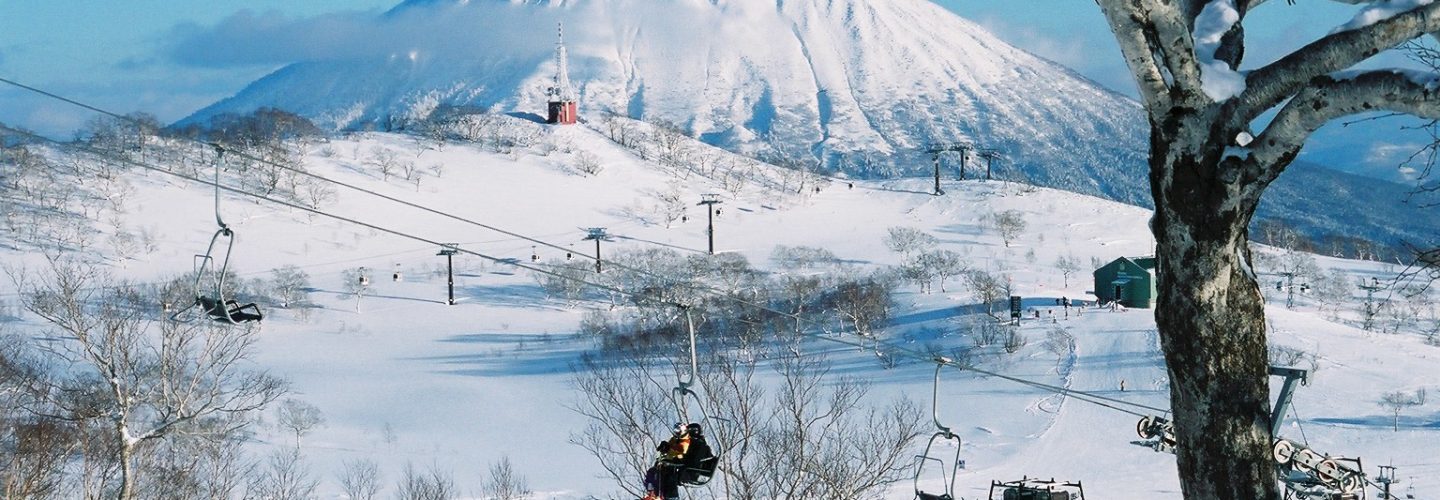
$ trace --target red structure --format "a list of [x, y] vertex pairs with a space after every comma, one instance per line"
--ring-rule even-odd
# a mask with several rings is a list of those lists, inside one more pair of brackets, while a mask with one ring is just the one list
[[548, 106], [547, 123], [552, 124], [569, 125], [577, 123], [578, 111], [578, 105], [576, 101], [571, 100], [569, 101], [552, 101], [548, 102]]
[[578, 103], [575, 91], [569, 82], [567, 53], [563, 41], [563, 24], [559, 29], [555, 60], [557, 68], [552, 86], [547, 91], [548, 100], [547, 113], [547, 123], [551, 124], [568, 125], [578, 123]]

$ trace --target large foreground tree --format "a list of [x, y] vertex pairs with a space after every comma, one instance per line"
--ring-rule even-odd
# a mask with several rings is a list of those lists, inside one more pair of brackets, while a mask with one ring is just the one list
[[[1171, 380], [1171, 398], [1178, 439], [1178, 466], [1185, 499], [1280, 499], [1270, 451], [1271, 446], [1264, 310], [1247, 246], [1249, 224], [1263, 192], [1292, 162], [1312, 132], [1333, 119], [1360, 113], [1383, 111], [1440, 119], [1440, 78], [1430, 72], [1355, 70], [1356, 64], [1440, 28], [1440, 3], [1409, 0], [1345, 2], [1367, 4], [1353, 21], [1275, 61], [1243, 70], [1245, 16], [1257, 8], [1307, 8], [1305, 3], [1252, 0], [1097, 0], [1120, 44], [1151, 125], [1150, 175], [1156, 211], [1151, 226], [1157, 240], [1159, 296], [1155, 313]], [[1263, 122], [1262, 115], [1274, 111], [1273, 120]]]

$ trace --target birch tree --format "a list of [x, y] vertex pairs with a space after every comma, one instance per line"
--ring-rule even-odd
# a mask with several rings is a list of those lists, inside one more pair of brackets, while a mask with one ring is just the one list
[[[1354, 69], [1362, 61], [1440, 28], [1440, 3], [1343, 0], [1366, 5], [1354, 20], [1266, 65], [1242, 68], [1246, 15], [1259, 8], [1308, 9], [1304, 3], [1251, 0], [1096, 0], [1119, 43], [1151, 125], [1149, 167], [1156, 212], [1150, 224], [1157, 241], [1159, 295], [1155, 312], [1171, 381], [1171, 403], [1178, 436], [1177, 459], [1183, 493], [1186, 499], [1280, 499], [1272, 460], [1263, 301], [1251, 264], [1247, 229], [1263, 192], [1292, 162], [1310, 135], [1327, 122], [1352, 114], [1380, 111], [1440, 119], [1437, 75], [1423, 72]], [[1267, 112], [1275, 113], [1268, 122], [1259, 119]]]
[[[55, 327], [62, 342], [47, 350], [57, 364], [72, 367], [66, 375], [47, 382], [38, 395], [55, 413], [38, 416], [61, 421], [102, 421], [119, 470], [119, 483], [115, 488], [115, 498], [127, 500], [136, 496], [137, 454], [143, 444], [179, 433], [193, 433], [221, 441], [247, 425], [249, 413], [262, 408], [286, 391], [283, 381], [248, 367], [248, 357], [257, 338], [251, 330], [165, 321], [154, 322], [148, 319], [143, 300], [132, 288], [114, 283], [93, 267], [53, 263], [52, 276], [33, 284], [24, 283], [26, 309]], [[75, 393], [88, 396], [76, 400]]]

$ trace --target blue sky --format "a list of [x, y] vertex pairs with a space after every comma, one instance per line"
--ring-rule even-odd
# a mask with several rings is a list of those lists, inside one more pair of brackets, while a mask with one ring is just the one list
[[[0, 0], [0, 75], [120, 112], [145, 111], [168, 123], [238, 91], [246, 84], [291, 61], [305, 58], [308, 51], [371, 43], [341, 36], [326, 37], [326, 26], [373, 18], [396, 4], [399, 0], [244, 0], [236, 3], [207, 0]], [[1090, 0], [932, 0], [984, 26], [1008, 42], [1069, 67], [1108, 88], [1133, 96], [1135, 89], [1098, 7]], [[1313, 0], [1292, 7], [1275, 1], [1247, 19], [1249, 64], [1268, 62], [1348, 19], [1356, 7]], [[1384, 177], [1394, 177], [1395, 154], [1403, 154], [1415, 139], [1393, 133], [1398, 124], [1392, 122], [1323, 130], [1305, 157]], [[0, 121], [62, 136], [82, 125], [87, 116], [7, 88], [0, 88]], [[1391, 66], [1404, 62], [1398, 57], [1382, 57], [1376, 65]], [[234, 40], [254, 41], [250, 46], [239, 46]]]

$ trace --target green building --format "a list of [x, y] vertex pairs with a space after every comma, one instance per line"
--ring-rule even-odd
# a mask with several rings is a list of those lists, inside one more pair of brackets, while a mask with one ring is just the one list
[[1094, 292], [1101, 304], [1117, 299], [1124, 307], [1143, 308], [1152, 308], [1157, 294], [1155, 279], [1156, 258], [1152, 257], [1136, 257], [1130, 258], [1122, 257], [1094, 271]]

